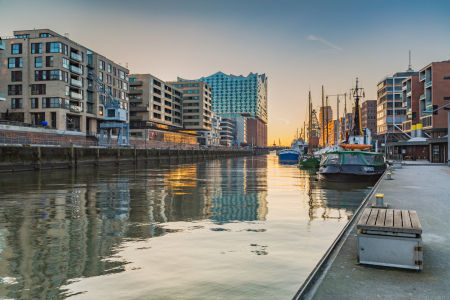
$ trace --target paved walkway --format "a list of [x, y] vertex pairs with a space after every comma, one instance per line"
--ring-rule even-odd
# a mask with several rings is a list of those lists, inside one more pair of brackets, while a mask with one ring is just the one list
[[[450, 168], [441, 165], [437, 166], [416, 166], [410, 165], [394, 171], [392, 175], [393, 180], [384, 180], [378, 188], [377, 193], [385, 193], [385, 203], [389, 203], [389, 208], [416, 210], [423, 229], [423, 271], [418, 271], [370, 266], [357, 264], [356, 237], [356, 224], [352, 229], [341, 249], [336, 255], [322, 281], [316, 284], [315, 292], [311, 299], [450, 299]], [[368, 203], [376, 202], [372, 198]], [[305, 298], [311, 298], [308, 294]]]

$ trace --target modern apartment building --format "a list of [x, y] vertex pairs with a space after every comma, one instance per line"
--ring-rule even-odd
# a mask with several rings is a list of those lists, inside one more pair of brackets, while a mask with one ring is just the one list
[[[254, 145], [259, 146], [267, 146], [267, 132], [268, 110], [268, 97], [267, 93], [268, 79], [264, 74], [257, 74], [250, 73], [247, 77], [241, 76], [227, 75], [221, 72], [218, 72], [210, 76], [200, 78], [193, 81], [203, 81], [212, 87], [212, 111], [223, 117], [239, 117], [243, 116], [248, 119], [247, 130], [247, 141], [254, 141]], [[191, 81], [180, 78], [177, 81]]]
[[423, 126], [423, 130], [433, 138], [441, 137], [446, 135], [448, 131], [448, 119], [446, 111], [442, 109], [432, 113], [430, 112], [450, 103], [450, 61], [443, 61], [430, 63], [419, 71], [419, 81], [424, 84], [421, 95], [419, 97], [419, 114], [420, 122]]
[[233, 140], [233, 136], [236, 129], [235, 122], [232, 118], [222, 118], [220, 124], [220, 129], [221, 127], [220, 134], [220, 144], [226, 146], [231, 146], [232, 140]]
[[184, 130], [194, 130], [198, 133], [200, 131], [207, 131], [211, 130], [212, 104], [212, 89], [207, 83], [195, 81], [179, 81], [175, 82], [167, 82], [182, 92], [183, 96], [182, 101]]
[[39, 125], [44, 121], [51, 127], [62, 130], [72, 130], [84, 132], [98, 133], [100, 125], [105, 119], [105, 109], [94, 85], [92, 78], [88, 76], [89, 72], [93, 73], [105, 86], [111, 90], [111, 94], [119, 101], [120, 108], [128, 110], [128, 69], [123, 67], [109, 59], [49, 29], [14, 31], [14, 37], [3, 39], [5, 43], [5, 50], [0, 51], [0, 69], [2, 73], [0, 80], [0, 94], [6, 91], [5, 97], [0, 97], [0, 118]]
[[183, 95], [180, 89], [174, 87], [150, 74], [129, 74], [130, 93], [130, 132], [132, 136], [139, 137], [144, 137], [146, 130], [150, 128], [169, 129], [183, 129], [182, 104], [182, 99]]
[[419, 80], [419, 75], [413, 75], [404, 80], [402, 84], [402, 91], [403, 107], [406, 108], [407, 116], [406, 120], [402, 123], [402, 131], [409, 134], [411, 133], [412, 125], [417, 125], [420, 121], [420, 97], [423, 93], [424, 89], [424, 82]]
[[361, 122], [362, 128], [367, 128], [371, 131], [371, 135], [375, 135], [377, 131], [377, 100], [367, 100], [361, 104]]
[[402, 82], [407, 78], [413, 75], [419, 74], [410, 69], [404, 72], [398, 72], [393, 75], [386, 76], [378, 82], [377, 87], [377, 135], [380, 140], [395, 141], [402, 132], [402, 123], [407, 119], [406, 110], [403, 106], [402, 95]]

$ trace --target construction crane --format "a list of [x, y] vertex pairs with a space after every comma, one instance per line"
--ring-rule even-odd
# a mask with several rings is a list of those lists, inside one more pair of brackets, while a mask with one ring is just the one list
[[[88, 73], [88, 78], [92, 80], [98, 92], [101, 103], [105, 109], [105, 119], [106, 123], [101, 123], [100, 126], [101, 131], [100, 135], [99, 144], [101, 146], [107, 146], [111, 145], [111, 133], [112, 129], [119, 129], [118, 133], [117, 146], [129, 146], [129, 124], [125, 122], [128, 120], [128, 114], [126, 109], [122, 108], [119, 101], [115, 99], [111, 92], [111, 88], [102, 83], [98, 77], [90, 70]], [[105, 137], [104, 132], [107, 131], [106, 138], [107, 138], [106, 142], [104, 141]]]

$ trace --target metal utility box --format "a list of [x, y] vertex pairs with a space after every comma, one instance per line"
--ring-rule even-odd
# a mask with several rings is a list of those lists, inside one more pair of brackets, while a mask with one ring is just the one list
[[358, 229], [357, 240], [358, 263], [412, 269], [423, 270], [422, 229], [415, 211], [405, 210], [383, 209], [376, 209], [366, 208], [357, 226]]
[[116, 108], [112, 107], [113, 108], [106, 108], [105, 120], [110, 121], [121, 121], [126, 122], [127, 120], [127, 111], [124, 109], [120, 108]]

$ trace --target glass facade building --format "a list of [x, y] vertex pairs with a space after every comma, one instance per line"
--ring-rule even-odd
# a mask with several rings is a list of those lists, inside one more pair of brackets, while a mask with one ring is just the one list
[[[267, 125], [268, 117], [267, 80], [265, 74], [257, 74], [250, 73], [247, 77], [241, 76], [227, 75], [221, 72], [218, 72], [212, 75], [193, 80], [196, 81], [203, 81], [212, 87], [212, 111], [222, 117], [235, 117], [244, 116], [250, 119], [258, 119]], [[177, 81], [191, 81], [179, 77]]]

